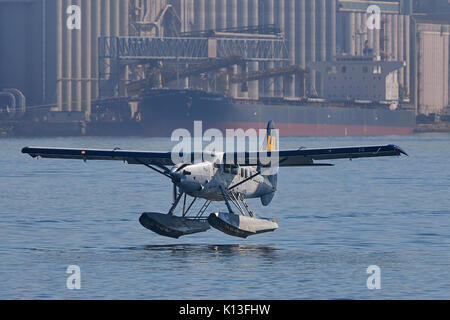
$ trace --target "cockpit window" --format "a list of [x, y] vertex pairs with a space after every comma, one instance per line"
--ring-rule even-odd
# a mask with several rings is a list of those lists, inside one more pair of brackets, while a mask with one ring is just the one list
[[191, 175], [192, 173], [190, 171], [184, 170], [183, 173], [183, 175]]

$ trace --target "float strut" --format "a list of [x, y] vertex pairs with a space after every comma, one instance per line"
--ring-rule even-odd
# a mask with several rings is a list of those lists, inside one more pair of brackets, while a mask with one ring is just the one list
[[182, 192], [181, 192], [178, 197], [177, 197], [168, 214], [171, 216], [175, 215], [174, 214], [174, 211], [176, 208], [184, 193]]
[[220, 188], [220, 189], [226, 205], [228, 209], [229, 213], [234, 213], [230, 204], [228, 200], [228, 198], [224, 189], [221, 185]]

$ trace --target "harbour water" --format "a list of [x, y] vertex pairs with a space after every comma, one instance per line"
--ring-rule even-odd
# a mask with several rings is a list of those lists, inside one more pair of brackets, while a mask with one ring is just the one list
[[[176, 240], [161, 237], [143, 228], [137, 220], [144, 211], [167, 212], [172, 198], [170, 181], [141, 166], [112, 162], [92, 162], [34, 159], [20, 152], [23, 146], [85, 147], [145, 150], [166, 150], [171, 144], [163, 139], [133, 138], [0, 139], [0, 299], [417, 299], [450, 299], [450, 134], [425, 134], [406, 136], [325, 138], [282, 138], [281, 148], [316, 147], [383, 144], [396, 143], [408, 152], [409, 157], [333, 161], [335, 167], [280, 169], [279, 190], [270, 207], [263, 207], [257, 199], [248, 202], [260, 217], [277, 217], [280, 228], [273, 233], [254, 236], [244, 240], [230, 237], [215, 230]], [[69, 290], [66, 285], [68, 265], [79, 265], [81, 273], [81, 290]], [[381, 271], [381, 289], [369, 290], [367, 286], [367, 267], [377, 265]], [[216, 204], [210, 211], [225, 209], [224, 204]]]

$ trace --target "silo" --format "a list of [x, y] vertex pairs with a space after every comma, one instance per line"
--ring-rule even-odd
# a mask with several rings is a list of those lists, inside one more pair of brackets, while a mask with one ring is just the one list
[[98, 73], [99, 69], [98, 62], [98, 55], [99, 51], [98, 44], [98, 39], [101, 35], [101, 0], [91, 0], [92, 5], [91, 14], [92, 19], [91, 24], [91, 53], [92, 51], [91, 60], [91, 78], [93, 78], [91, 82], [91, 98], [98, 98], [98, 81], [94, 78], [99, 78]]
[[[82, 95], [82, 84], [81, 80], [82, 74], [82, 36], [83, 28], [80, 30], [75, 29], [71, 31], [72, 35], [72, 57], [71, 61], [72, 67], [72, 97], [72, 111], [82, 111], [82, 101], [81, 103]], [[81, 7], [81, 0], [72, 1], [72, 4]]]
[[347, 34], [348, 40], [348, 44], [349, 44], [347, 53], [351, 55], [355, 55], [355, 41], [354, 41], [356, 33], [355, 22], [355, 14], [354, 12], [350, 12], [348, 17], [349, 21], [348, 36]]
[[238, 23], [238, 9], [237, 0], [227, 0], [227, 28], [232, 28], [237, 27]]
[[336, 14], [336, 1], [338, 0], [329, 0], [329, 15], [328, 13], [329, 18], [328, 21], [330, 22], [329, 25], [328, 29], [329, 39], [328, 44], [329, 48], [327, 51], [327, 59], [329, 60], [333, 59], [336, 55], [336, 31], [338, 27], [337, 25]]
[[206, 29], [210, 30], [214, 30], [216, 27], [216, 13], [217, 15], [216, 6], [216, 0], [207, 0], [205, 9], [206, 11]]
[[[296, 63], [296, 45], [295, 38], [296, 24], [295, 26], [296, 20], [295, 16], [296, 12], [295, 4], [296, 6], [296, 0], [286, 0], [285, 7], [285, 34], [290, 60], [290, 64], [293, 65]], [[292, 78], [290, 82], [291, 83], [283, 82], [284, 87], [285, 95], [291, 97], [295, 96], [295, 83], [299, 80]]]
[[[275, 11], [274, 0], [264, 0], [264, 7], [262, 8], [263, 20], [264, 18], [263, 24], [271, 24], [271, 25], [275, 24]], [[275, 88], [274, 81], [273, 77], [260, 82], [260, 91], [264, 92], [264, 96], [269, 97], [273, 97]], [[273, 68], [274, 66], [274, 62], [264, 62], [264, 69]]]
[[[120, 0], [120, 26], [119, 35], [122, 36], [129, 36], [129, 0]], [[124, 66], [122, 70], [120, 71], [123, 79], [122, 91], [120, 95], [126, 95], [125, 84], [128, 83], [129, 79], [129, 66]]]
[[[118, 37], [120, 29], [120, 0], [110, 0], [110, 37]], [[120, 68], [119, 63], [117, 59], [111, 61], [111, 79], [109, 87], [109, 96], [117, 95], [118, 91], [120, 91]]]
[[366, 14], [364, 13], [358, 13], [359, 18], [358, 23], [358, 36], [359, 42], [358, 53], [359, 55], [363, 55], [363, 51], [364, 45], [366, 40], [368, 40], [368, 29], [366, 25]]
[[83, 82], [79, 82], [82, 86], [82, 105], [87, 116], [89, 117], [91, 110], [92, 89], [91, 84], [92, 73], [91, 58], [93, 55], [92, 48], [92, 43], [91, 38], [93, 37], [92, 32], [93, 31], [92, 24], [95, 20], [93, 14], [93, 10], [95, 6], [95, 1], [89, 0], [82, 0], [82, 6], [85, 17], [85, 19], [82, 19], [82, 31], [83, 55], [83, 68], [81, 78], [83, 78]]
[[[238, 8], [237, 4], [237, 0], [228, 0], [227, 3], [227, 28], [236, 28], [238, 25], [238, 16], [237, 12]], [[230, 95], [235, 98], [238, 97], [238, 84], [234, 83], [230, 85]], [[233, 74], [237, 74], [238, 70], [238, 66], [234, 65], [233, 67], [232, 65], [232, 72]]]
[[[249, 0], [239, 0], [238, 3], [237, 13], [238, 15], [238, 26], [241, 27], [247, 27], [248, 25], [248, 20]], [[243, 91], [238, 87], [239, 96], [242, 97], [248, 97], [249, 90], [247, 87], [247, 91]], [[239, 71], [237, 72], [247, 72], [248, 68], [247, 64], [239, 67]]]
[[193, 31], [194, 28], [195, 30], [194, 4], [194, 0], [185, 0], [183, 1], [184, 13], [184, 19], [183, 17], [184, 23], [184, 31], [187, 32]]
[[[99, 67], [99, 76], [100, 80], [99, 85], [99, 95], [102, 97], [110, 94], [109, 89], [107, 86], [109, 82], [111, 73], [110, 63], [110, 59], [105, 59]], [[101, 0], [101, 37], [108, 37], [111, 35], [110, 20], [111, 16], [110, 7], [110, 0]]]
[[337, 13], [336, 11], [336, 26], [335, 37], [336, 45], [335, 43], [336, 49], [336, 53], [341, 53], [346, 51], [345, 48], [345, 36], [347, 32], [347, 29], [346, 20], [343, 13], [338, 11]]
[[227, 20], [227, 0], [217, 0], [216, 3], [216, 13], [217, 11], [216, 18], [216, 23], [217, 29], [222, 29], [226, 28]]
[[327, 56], [326, 51], [327, 53], [327, 19], [330, 17], [327, 17], [327, 11], [326, 0], [320, 0], [320, 6], [319, 10], [320, 10], [318, 27], [319, 25], [320, 29], [320, 57], [321, 61], [326, 61]]
[[115, 36], [113, 37], [119, 36], [120, 26], [120, 1], [122, 0], [110, 0], [110, 8], [111, 12], [110, 17], [111, 27], [110, 25], [111, 36]]
[[[276, 1], [275, 2], [275, 25], [281, 29], [285, 36], [285, 0], [278, 0]], [[277, 96], [281, 96], [282, 97], [284, 96], [283, 87], [283, 77], [278, 77], [274, 79], [275, 88], [274, 88], [276, 97]], [[282, 63], [278, 62], [274, 65], [277, 67], [281, 67]]]
[[375, 37], [376, 39], [375, 29], [371, 30], [366, 26], [365, 29], [367, 30], [368, 46], [373, 50], [375, 54]]
[[[375, 28], [373, 31], [374, 37], [374, 42], [373, 46], [375, 54], [378, 58], [381, 54], [381, 51], [380, 42], [383, 35], [382, 34], [380, 29]], [[381, 19], [383, 20], [383, 15]]]
[[[327, 5], [326, 0], [319, 0], [319, 7], [317, 11], [319, 13], [318, 16], [317, 26], [320, 31], [320, 41], [319, 45], [320, 51], [319, 55], [320, 61], [327, 61], [327, 21], [329, 17], [327, 17]], [[319, 82], [319, 96], [323, 95], [324, 90], [323, 75], [318, 72]]]
[[[296, 64], [306, 69], [306, 0], [297, 0], [295, 9], [296, 15], [295, 37], [296, 39], [295, 51], [296, 59]], [[295, 88], [296, 92], [296, 96], [303, 96], [304, 94], [303, 89], [299, 89], [298, 80], [297, 78]]]
[[[63, 100], [63, 110], [68, 111], [72, 111], [72, 80], [71, 82], [72, 74], [72, 30], [66, 27], [66, 21], [63, 19], [62, 25], [63, 33], [62, 41], [63, 45], [62, 57], [63, 73], [63, 88], [62, 92]], [[65, 0], [63, 4], [62, 11], [61, 13], [62, 17], [66, 17], [66, 9], [72, 4], [72, 0]]]
[[355, 23], [356, 27], [356, 32], [355, 36], [356, 40], [356, 49], [357, 55], [362, 55], [363, 53], [363, 49], [366, 35], [366, 31], [365, 18], [366, 20], [365, 14], [364, 14], [360, 12], [356, 13], [356, 19]]
[[194, 5], [195, 14], [194, 12], [195, 24], [195, 29], [198, 30], [205, 30], [206, 21], [205, 20], [205, 0], [195, 0]]
[[[399, 18], [398, 25], [398, 60], [403, 61], [405, 61], [404, 46], [405, 39], [404, 38], [404, 15], [399, 15], [398, 20]], [[399, 72], [399, 83], [403, 88], [405, 85], [404, 79], [405, 73], [405, 69], [407, 68], [402, 68]]]
[[386, 41], [386, 52], [387, 60], [392, 60], [392, 51], [393, 53], [392, 44], [392, 16], [391, 14], [387, 14], [387, 21], [385, 33], [386, 35], [385, 39]]
[[[308, 25], [308, 39], [309, 51], [308, 62], [316, 62], [316, 41], [317, 37], [316, 32], [316, 0], [312, 0], [308, 2], [307, 16], [309, 20]], [[309, 94], [314, 96], [317, 92], [316, 87], [316, 71], [312, 70], [310, 71], [309, 86]]]
[[398, 60], [399, 56], [398, 55], [399, 39], [398, 26], [399, 15], [392, 15], [392, 59], [394, 60]]
[[[250, 26], [257, 26], [259, 23], [259, 1], [257, 0], [248, 0], [249, 2], [248, 12], [249, 14], [248, 18], [248, 22]], [[252, 99], [258, 99], [259, 97], [259, 81], [252, 81], [248, 83], [249, 91], [249, 97]], [[259, 71], [259, 63], [257, 62], [250, 62], [248, 66], [249, 72]]]
[[56, 42], [57, 46], [56, 63], [57, 64], [56, 69], [56, 100], [58, 111], [63, 111], [63, 80], [62, 82], [63, 74], [63, 32], [66, 28], [63, 28], [63, 0], [57, 0], [56, 5], [56, 19], [57, 24], [56, 29]]
[[412, 94], [411, 89], [410, 73], [412, 61], [411, 59], [410, 44], [410, 16], [406, 15], [404, 20], [405, 24], [404, 23], [405, 37], [405, 47], [406, 62], [407, 66], [405, 69], [405, 85], [407, 92], [408, 90], [407, 94], [411, 97]]

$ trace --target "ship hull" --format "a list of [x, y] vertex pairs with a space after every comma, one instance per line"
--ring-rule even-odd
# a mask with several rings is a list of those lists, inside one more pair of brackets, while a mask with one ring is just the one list
[[193, 92], [188, 90], [173, 92], [161, 90], [160, 92], [154, 92], [142, 100], [141, 105], [142, 120], [140, 124], [142, 134], [146, 136], [169, 136], [177, 129], [185, 129], [194, 133], [194, 121], [201, 121], [203, 130], [214, 128], [219, 129], [225, 134], [227, 129], [264, 129], [268, 121], [272, 120], [276, 122], [282, 136], [369, 136], [392, 135], [405, 135], [412, 134], [416, 125], [414, 112], [406, 110], [390, 110], [384, 106], [373, 106], [368, 107], [354, 106], [340, 107], [314, 103], [304, 104], [275, 103], [267, 104], [254, 102], [232, 101], [222, 96], [198, 91]]

